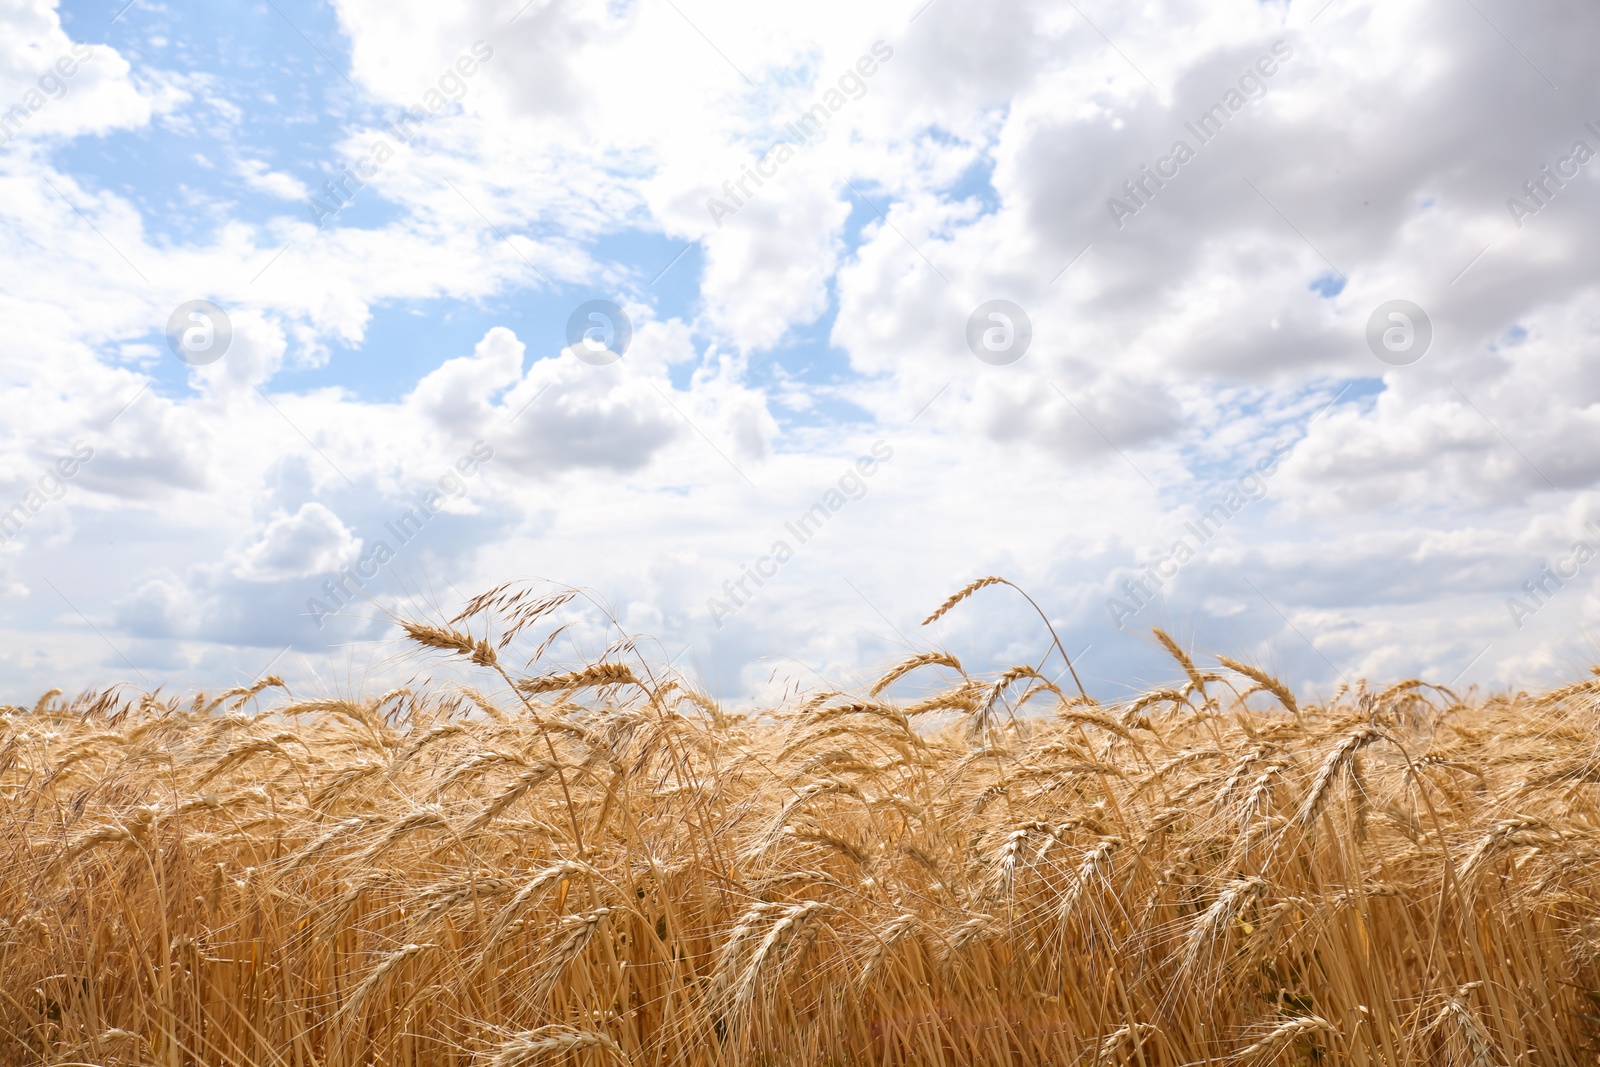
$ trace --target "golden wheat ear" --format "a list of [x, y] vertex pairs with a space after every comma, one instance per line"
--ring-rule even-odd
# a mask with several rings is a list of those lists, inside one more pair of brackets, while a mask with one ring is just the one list
[[230, 689], [202, 705], [201, 714], [208, 715], [225, 702], [236, 697], [239, 698], [233, 709], [238, 709], [250, 698], [271, 687], [282, 688], [287, 691], [288, 687], [280, 676], [270, 675], [248, 687], [238, 687]]
[[[936, 611], [923, 621], [922, 626], [931, 624], [976, 592], [989, 586], [1003, 584], [1013, 589], [1025, 599], [1039, 616], [1050, 634], [1053, 646], [1063, 659], [1084, 702], [1090, 704], [1097, 704], [1088, 695], [1067, 652], [1047, 614], [1026, 590], [1007, 579], [999, 576], [987, 576], [968, 584], [945, 601]], [[1040, 667], [1049, 659], [1048, 649]]]
[[1237, 1062], [1269, 1062], [1269, 1057], [1276, 1057], [1295, 1039], [1314, 1032], [1338, 1033], [1338, 1029], [1327, 1020], [1315, 1015], [1305, 1015], [1291, 1018], [1281, 1023], [1254, 1044], [1238, 1052], [1234, 1058]]
[[953, 655], [943, 652], [931, 652], [921, 654], [902, 661], [875, 682], [868, 694], [874, 698], [903, 677], [925, 666], [936, 665], [946, 666], [966, 675], [959, 661]]
[[936, 621], [974, 593], [989, 586], [997, 584], [1009, 584], [1006, 579], [996, 576], [987, 576], [970, 583], [954, 594], [921, 623], [924, 627]]
[[1207, 696], [1205, 686], [1207, 682], [1222, 680], [1216, 673], [1199, 671], [1191, 656], [1165, 631], [1159, 627], [1153, 627], [1152, 632], [1165, 649], [1183, 668], [1193, 689], [1201, 694], [1204, 700]]
[[498, 661], [494, 648], [483, 640], [475, 640], [468, 634], [420, 623], [405, 621], [400, 624], [411, 639], [422, 646], [469, 656], [473, 663], [483, 666], [495, 667]]
[[1301, 714], [1297, 702], [1292, 693], [1280, 680], [1261, 669], [1252, 667], [1225, 656], [1218, 656], [1217, 659], [1220, 664], [1256, 682], [1256, 687], [1241, 694], [1241, 699], [1257, 691], [1269, 692], [1289, 711], [1298, 719]]
[[513, 1034], [492, 1050], [482, 1062], [488, 1067], [530, 1067], [534, 1065], [566, 1061], [567, 1055], [587, 1050], [594, 1050], [627, 1063], [627, 1058], [613, 1039], [603, 1032], [579, 1030], [565, 1025], [548, 1025], [535, 1030]]
[[534, 695], [549, 692], [569, 692], [579, 689], [614, 685], [629, 684], [645, 688], [627, 666], [615, 663], [600, 663], [576, 672], [554, 674], [518, 682], [516, 687], [525, 694]]

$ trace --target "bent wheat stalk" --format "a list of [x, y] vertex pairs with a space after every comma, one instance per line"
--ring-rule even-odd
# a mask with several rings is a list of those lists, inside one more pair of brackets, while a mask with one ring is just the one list
[[1048, 617], [1035, 600], [1023, 589], [1007, 579], [997, 576], [988, 576], [970, 583], [951, 596], [920, 624], [926, 626], [936, 621], [974, 593], [989, 586], [1003, 584], [1016, 590], [1034, 609], [1044, 623], [1051, 636], [1053, 645], [1063, 659], [1083, 700], [1088, 703], [1092, 703], [1077, 674], [1071, 659]]

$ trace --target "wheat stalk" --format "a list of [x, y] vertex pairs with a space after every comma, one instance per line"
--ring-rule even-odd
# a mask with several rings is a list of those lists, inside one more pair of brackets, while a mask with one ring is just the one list
[[1236, 1058], [1242, 1061], [1265, 1058], [1278, 1052], [1294, 1040], [1304, 1035], [1317, 1032], [1337, 1033], [1336, 1028], [1324, 1018], [1316, 1015], [1301, 1015], [1284, 1020], [1258, 1041], [1235, 1054]]
[[[869, 695], [875, 697], [905, 676], [925, 666], [936, 665], [944, 666], [966, 675], [958, 659], [948, 653], [936, 651], [920, 654], [903, 661], [878, 679], [869, 690]], [[937, 614], [924, 623], [934, 621]]]
[[602, 1032], [583, 1030], [561, 1025], [552, 1025], [513, 1034], [501, 1041], [482, 1058], [485, 1067], [532, 1067], [536, 1064], [563, 1061], [573, 1053], [592, 1050], [626, 1062], [627, 1058], [613, 1038]]

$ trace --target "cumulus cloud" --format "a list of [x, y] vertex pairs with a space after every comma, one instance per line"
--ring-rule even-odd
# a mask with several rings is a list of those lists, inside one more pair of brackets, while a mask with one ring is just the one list
[[482, 426], [488, 422], [500, 393], [521, 381], [526, 347], [509, 328], [495, 327], [477, 344], [471, 356], [449, 359], [422, 378], [406, 401], [439, 429], [460, 435]]
[[52, 0], [17, 0], [2, 15], [7, 30], [0, 38], [0, 143], [13, 150], [44, 137], [74, 137], [147, 123], [155, 109], [176, 101], [159, 90], [145, 97], [130, 79], [130, 64], [118, 51], [105, 44], [75, 40], [64, 31]]
[[[505, 433], [504, 457], [508, 466], [518, 470], [547, 473], [574, 468], [602, 468], [625, 473], [643, 467], [659, 449], [679, 436], [682, 424], [658, 385], [628, 376], [626, 371], [592, 367], [569, 356], [551, 361], [508, 397], [504, 408], [515, 421]], [[515, 417], [518, 401], [527, 406], [525, 417]]]
[[471, 356], [450, 359], [422, 379], [404, 402], [441, 433], [456, 439], [493, 434], [504, 465], [514, 470], [550, 474], [576, 468], [638, 469], [679, 433], [680, 422], [660, 386], [639, 378], [628, 365], [593, 366], [566, 352], [537, 361], [523, 374], [525, 345], [510, 330], [497, 326], [482, 338]]
[[284, 200], [305, 200], [309, 195], [309, 190], [303, 182], [293, 176], [281, 171], [273, 171], [265, 161], [250, 159], [238, 161], [237, 170], [249, 187]]
[[174, 574], [164, 573], [145, 580], [113, 603], [114, 619], [119, 628], [137, 638], [160, 640], [170, 640], [193, 635], [200, 629], [203, 619], [199, 602], [187, 585]]
[[[830, 670], [904, 652], [931, 602], [980, 573], [1007, 572], [1046, 601], [1103, 692], [1161, 669], [1159, 652], [1116, 623], [1106, 603], [1141, 588], [1137, 620], [1280, 663], [1297, 686], [1330, 685], [1365, 671], [1499, 679], [1564, 663], [1551, 642], [1593, 613], [1595, 578], [1585, 570], [1520, 627], [1504, 605], [1596, 517], [1600, 320], [1595, 311], [1600, 168], [1600, 115], [1575, 88], [1595, 81], [1600, 14], [1576, 0], [1536, 13], [1426, 1], [1059, 7], [1027, 0], [990, 4], [570, 4], [336, 4], [350, 67], [327, 143], [296, 159], [290, 143], [244, 144], [252, 123], [230, 120], [230, 186], [205, 200], [215, 225], [179, 225], [160, 207], [174, 196], [50, 147], [165, 120], [162, 136], [196, 137], [201, 115], [252, 106], [205, 82], [99, 43], [57, 97], [37, 81], [74, 43], [47, 0], [27, 0], [0, 13], [0, 104], [21, 103], [25, 132], [0, 155], [0, 313], [10, 343], [0, 359], [5, 471], [22, 471], [80, 435], [97, 449], [62, 505], [66, 534], [7, 552], [0, 585], [38, 591], [42, 572], [118, 639], [311, 645], [303, 602], [481, 439], [494, 451], [450, 516], [375, 580], [370, 594], [398, 610], [422, 590], [484, 586], [529, 569], [608, 591], [729, 695], [759, 692], [778, 653]], [[705, 601], [769, 547], [852, 458], [880, 438], [896, 451], [869, 489], [724, 628], [711, 625]], [[879, 40], [893, 52], [816, 137], [721, 220], [706, 208]], [[1194, 516], [1278, 440], [1294, 445], [1280, 472], [1173, 578], [1149, 575]], [[367, 158], [398, 113], [438, 90], [440, 104], [320, 230], [294, 199]], [[197, 369], [173, 361], [160, 334], [174, 306], [203, 294], [229, 307], [236, 335], [226, 359]], [[597, 294], [627, 307], [635, 343], [621, 362], [596, 368], [562, 351], [565, 314]], [[968, 315], [996, 297], [1021, 304], [1035, 327], [1027, 355], [1007, 368], [979, 364], [965, 346]], [[1424, 307], [1434, 340], [1419, 363], [1392, 367], [1366, 348], [1368, 316], [1396, 297]], [[986, 601], [940, 631], [998, 661], [1037, 654], [1037, 633]], [[13, 631], [59, 635], [63, 616], [32, 595], [5, 620]], [[28, 679], [105, 666], [68, 663], [44, 637]]]
[[235, 577], [254, 582], [271, 582], [309, 577], [332, 572], [359, 555], [362, 543], [331, 510], [319, 503], [309, 502], [292, 514], [278, 513], [267, 521], [256, 539], [238, 552], [232, 570]]

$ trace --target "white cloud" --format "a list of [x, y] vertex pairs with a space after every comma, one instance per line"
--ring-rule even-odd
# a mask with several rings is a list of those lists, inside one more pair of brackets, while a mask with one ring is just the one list
[[307, 578], [332, 572], [358, 555], [362, 543], [333, 512], [318, 502], [303, 504], [294, 514], [277, 513], [266, 522], [257, 538], [238, 553], [232, 569], [234, 575], [247, 581], [268, 582]]
[[309, 190], [301, 180], [283, 172], [271, 170], [268, 164], [261, 160], [246, 159], [237, 162], [236, 170], [250, 188], [284, 200], [303, 200], [309, 197]]
[[408, 403], [441, 429], [459, 435], [489, 420], [495, 400], [501, 393], [521, 380], [525, 347], [509, 329], [495, 327], [480, 341], [471, 356], [447, 360], [421, 380], [408, 398]]
[[[80, 435], [97, 448], [64, 509], [59, 539], [30, 538], [0, 559], [0, 585], [42, 589], [29, 572], [81, 575], [113, 637], [222, 645], [317, 640], [298, 612], [320, 575], [353, 558], [477, 439], [495, 448], [470, 494], [400, 556], [376, 595], [393, 607], [438, 576], [464, 593], [531, 570], [606, 591], [730, 694], [757, 692], [782, 654], [825, 672], [891, 657], [925, 637], [914, 624], [954, 586], [998, 569], [1036, 590], [1108, 688], [1165, 669], [1149, 649], [1111, 627], [1105, 603], [1173, 541], [1196, 509], [1279, 438], [1296, 443], [1280, 474], [1137, 618], [1282, 661], [1300, 685], [1362, 673], [1456, 672], [1489, 644], [1470, 677], [1502, 680], [1565, 663], [1552, 644], [1595, 609], [1592, 575], [1517, 630], [1503, 603], [1593, 516], [1600, 384], [1595, 161], [1518, 226], [1505, 202], [1584, 137], [1600, 149], [1573, 87], [1594, 82], [1600, 15], [1579, 8], [1546, 17], [1488, 5], [1520, 54], [1471, 10], [1432, 0], [1314, 4], [1043, 5], [885, 4], [561, 4], [448, 6], [342, 0], [353, 77], [381, 117], [437, 91], [453, 99], [319, 232], [302, 208], [311, 171], [232, 143], [237, 178], [269, 199], [266, 216], [227, 216], [208, 232], [166, 233], [149, 197], [48, 152], [63, 141], [151, 123], [174, 136], [231, 106], [214, 80], [162, 71], [100, 43], [59, 100], [44, 100], [0, 159], [0, 395], [5, 471], [26, 471]], [[704, 601], [767, 547], [850, 458], [880, 436], [897, 450], [871, 487], [720, 632], [710, 627]], [[879, 39], [894, 50], [818, 139], [717, 227], [705, 207]], [[592, 288], [627, 304], [636, 338], [623, 362], [596, 368], [561, 353], [559, 331], [514, 315]], [[0, 103], [20, 101], [71, 43], [50, 3], [30, 0], [0, 12]], [[65, 657], [58, 606], [31, 595], [5, 625], [42, 636], [5, 663], [27, 681], [104, 680], [113, 668]], [[174, 306], [203, 295], [230, 308], [236, 340], [225, 360], [194, 371], [171, 364], [158, 335]], [[1378, 363], [1362, 339], [1371, 309], [1397, 296], [1421, 303], [1436, 327], [1432, 350], [1408, 368]], [[1029, 310], [1034, 347], [1011, 368], [980, 365], [964, 346], [967, 315], [997, 296]], [[997, 661], [1041, 647], [1027, 617], [985, 602], [938, 632]], [[1294, 54], [1202, 145], [1187, 128], [1281, 40]], [[1182, 137], [1196, 153], [1119, 228], [1106, 206]], [[484, 319], [446, 344], [373, 330], [399, 305]], [[313, 183], [366, 155], [384, 127], [353, 105]], [[611, 263], [612, 249], [643, 234], [672, 237], [660, 261]], [[346, 370], [357, 358], [384, 367], [384, 395], [365, 395]], [[699, 246], [660, 286], [650, 275], [690, 238]], [[446, 82], [481, 39], [494, 55]]]
[[72, 137], [97, 134], [146, 123], [154, 112], [175, 102], [157, 89], [148, 99], [132, 82], [130, 63], [116, 50], [104, 44], [76, 41], [63, 31], [52, 0], [13, 0], [0, 15], [6, 29], [0, 37], [0, 144], [12, 151], [25, 149], [40, 137]]

